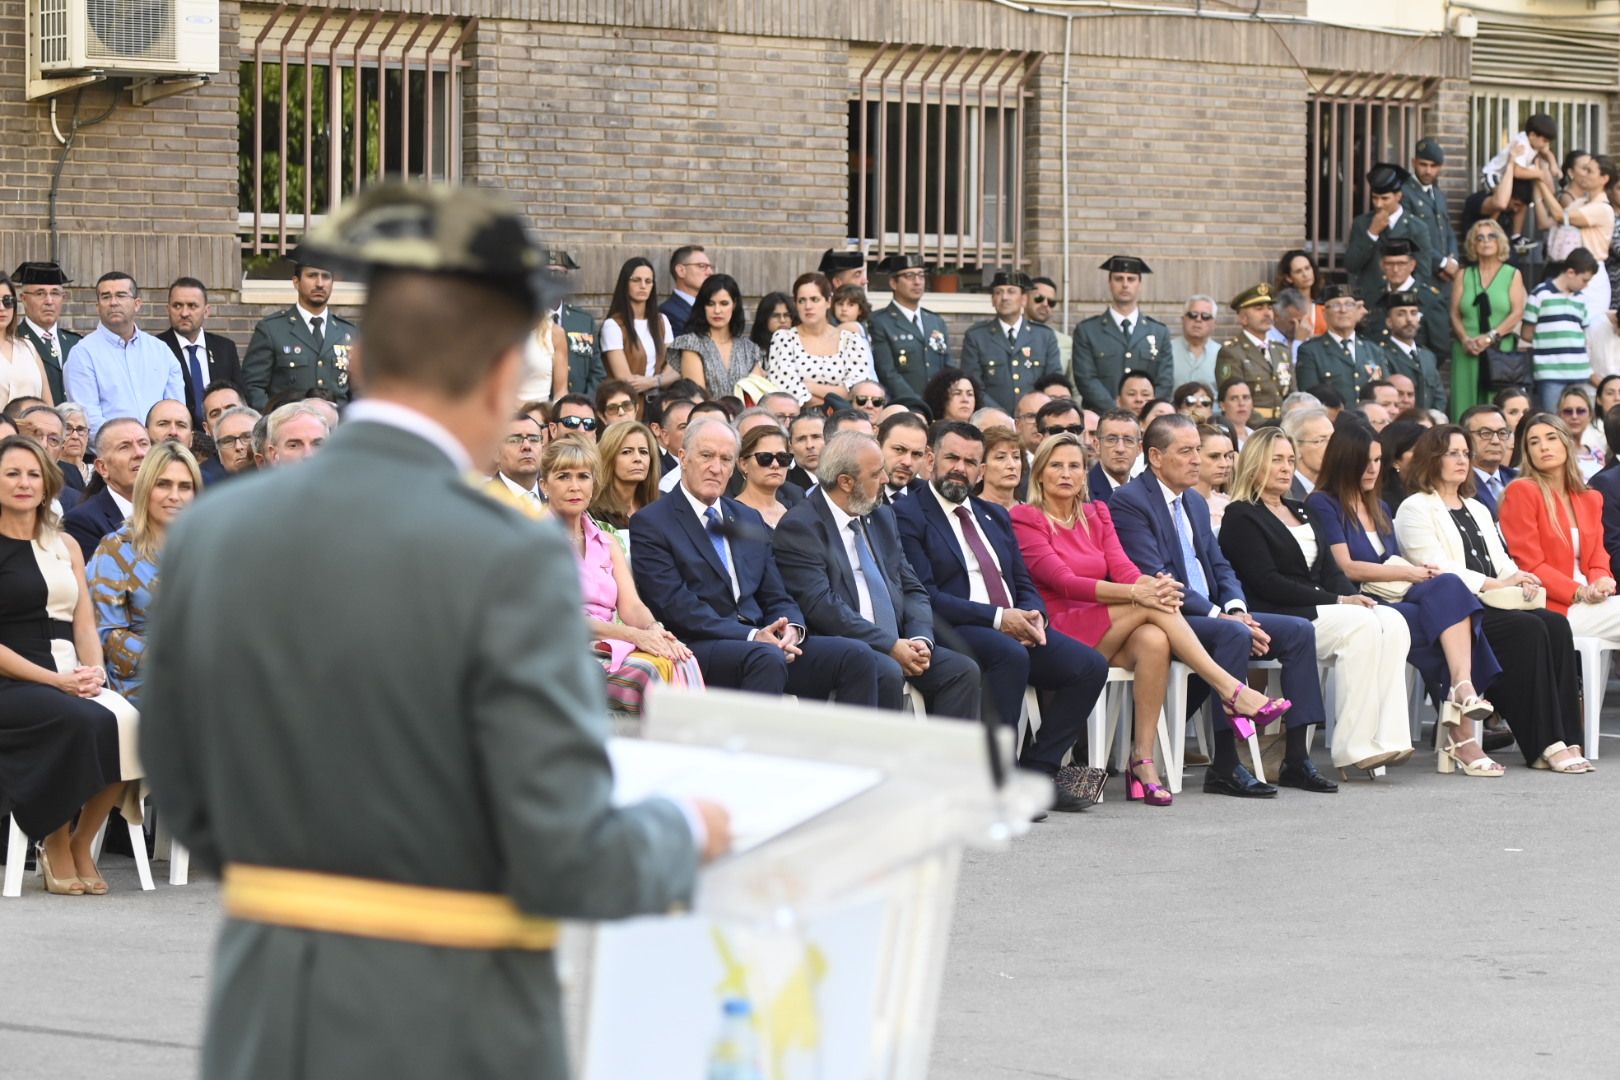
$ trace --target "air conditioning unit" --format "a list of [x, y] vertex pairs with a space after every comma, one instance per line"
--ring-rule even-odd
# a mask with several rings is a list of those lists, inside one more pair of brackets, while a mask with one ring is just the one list
[[34, 0], [35, 24], [32, 29], [40, 76], [49, 78], [93, 71], [113, 75], [154, 75], [165, 76], [215, 74], [219, 69], [219, 0]]

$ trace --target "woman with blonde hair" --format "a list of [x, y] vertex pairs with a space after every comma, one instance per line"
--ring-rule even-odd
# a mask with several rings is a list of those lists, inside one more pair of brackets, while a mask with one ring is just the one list
[[1017, 492], [1023, 475], [1024, 458], [1020, 440], [1012, 427], [992, 426], [984, 429], [985, 459], [979, 496], [1011, 511], [1018, 502]]
[[1144, 576], [1123, 552], [1106, 504], [1089, 500], [1083, 444], [1077, 435], [1062, 432], [1046, 437], [1037, 449], [1030, 473], [1029, 502], [1011, 509], [1014, 530], [1031, 577], [1046, 604], [1051, 627], [1096, 648], [1111, 664], [1135, 671], [1133, 744], [1127, 795], [1153, 806], [1170, 806], [1171, 793], [1163, 787], [1153, 757], [1153, 743], [1168, 684], [1171, 656], [1184, 662], [1218, 694], [1229, 715], [1250, 718], [1262, 724], [1279, 719], [1290, 707], [1288, 700], [1270, 700], [1221, 668], [1208, 654], [1181, 613], [1183, 586], [1167, 574]]
[[1318, 659], [1335, 662], [1337, 673], [1331, 753], [1335, 765], [1346, 780], [1352, 767], [1372, 774], [1378, 767], [1403, 763], [1412, 756], [1405, 685], [1405, 666], [1410, 647], [1409, 627], [1400, 613], [1361, 594], [1339, 567], [1316, 515], [1288, 496], [1295, 473], [1295, 444], [1279, 427], [1256, 431], [1239, 455], [1229, 504], [1219, 536], [1220, 547], [1239, 576], [1251, 610], [1291, 615], [1313, 621]]
[[1494, 219], [1482, 218], [1469, 228], [1464, 244], [1467, 266], [1453, 282], [1450, 299], [1450, 318], [1453, 330], [1451, 415], [1458, 416], [1476, 404], [1490, 400], [1491, 375], [1482, 356], [1488, 347], [1511, 353], [1519, 347], [1516, 337], [1527, 299], [1527, 289], [1521, 273], [1507, 262], [1511, 250], [1507, 234]]
[[660, 496], [661, 468], [656, 439], [648, 425], [633, 421], [622, 421], [608, 426], [597, 445], [604, 480], [590, 504], [590, 514], [600, 527], [617, 531], [628, 529], [635, 514]]
[[549, 510], [567, 534], [576, 559], [588, 628], [593, 638], [593, 649], [606, 674], [609, 710], [630, 720], [639, 717], [648, 686], [654, 681], [702, 686], [702, 678], [690, 649], [658, 623], [637, 593], [624, 550], [593, 521], [587, 510], [594, 496], [601, 465], [597, 444], [580, 435], [563, 435], [548, 445], [541, 459], [541, 483]]
[[118, 805], [129, 823], [142, 821], [138, 780], [143, 774], [137, 751], [138, 714], [128, 702], [105, 687], [106, 675], [79, 546], [63, 533], [50, 506], [62, 489], [62, 474], [40, 445], [23, 436], [0, 438], [0, 750], [0, 789], [17, 826], [39, 843], [39, 863], [48, 893], [75, 896], [108, 892], [90, 850], [112, 807]]

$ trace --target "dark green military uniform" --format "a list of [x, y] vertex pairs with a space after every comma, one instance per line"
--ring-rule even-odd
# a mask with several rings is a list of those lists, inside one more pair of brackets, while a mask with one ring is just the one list
[[[1368, 233], [1375, 211], [1364, 212], [1353, 220], [1346, 241], [1344, 264], [1350, 276], [1350, 282], [1364, 298], [1378, 297], [1384, 289], [1380, 246], [1394, 240], [1409, 240], [1416, 263], [1416, 277], [1421, 284], [1433, 284], [1438, 263], [1434, 235], [1419, 215], [1404, 205], [1404, 195], [1400, 215], [1375, 238]], [[1368, 187], [1373, 194], [1385, 195], [1401, 191], [1411, 176], [1402, 166], [1380, 163], [1367, 172]]]
[[[1457, 259], [1459, 250], [1456, 233], [1452, 225], [1447, 197], [1438, 184], [1431, 185], [1426, 191], [1414, 176], [1406, 179], [1402, 186], [1404, 208], [1425, 224], [1434, 240], [1434, 256], [1436, 267], [1447, 258]], [[1440, 165], [1444, 165], [1444, 151], [1434, 138], [1424, 138], [1415, 147], [1414, 158]]]
[[1381, 349], [1371, 340], [1359, 336], [1342, 341], [1329, 334], [1322, 334], [1301, 344], [1296, 357], [1295, 372], [1298, 388], [1307, 392], [1318, 386], [1329, 386], [1339, 392], [1347, 404], [1356, 401], [1362, 387], [1371, 382], [1383, 378], [1387, 370], [1386, 360]]
[[[1422, 317], [1419, 325], [1418, 342], [1436, 356], [1450, 356], [1452, 339], [1449, 302], [1439, 286], [1414, 283], [1409, 290], [1415, 294]], [[1385, 335], [1386, 309], [1382, 300], [1395, 290], [1383, 292], [1376, 304], [1369, 304], [1369, 314], [1358, 332], [1372, 340], [1381, 341]]]
[[559, 321], [568, 342], [569, 393], [591, 395], [606, 377], [596, 324], [589, 312], [565, 302], [561, 307]]
[[972, 325], [963, 337], [961, 368], [979, 382], [990, 404], [1013, 414], [1018, 398], [1033, 389], [1036, 382], [1045, 374], [1064, 374], [1061, 352], [1055, 332], [1046, 326], [1022, 318], [1013, 338], [998, 317]]
[[1380, 347], [1385, 359], [1385, 377], [1395, 374], [1402, 374], [1412, 379], [1415, 389], [1415, 403], [1417, 407], [1445, 410], [1447, 397], [1444, 384], [1435, 355], [1422, 345], [1414, 345], [1410, 353], [1391, 335], [1385, 327], [1379, 340]]
[[1250, 386], [1255, 415], [1274, 419], [1283, 399], [1296, 388], [1294, 367], [1288, 345], [1270, 340], [1258, 345], [1247, 333], [1240, 331], [1237, 336], [1222, 343], [1216, 358], [1217, 387], [1232, 378], [1240, 378]]
[[[19, 334], [31, 343], [42, 360], [53, 403], [61, 404], [67, 400], [64, 381], [64, 368], [67, 356], [82, 337], [58, 323], [55, 329], [53, 345], [35, 331], [24, 315], [19, 296], [19, 307], [14, 311], [13, 318], [19, 321]], [[19, 293], [27, 286], [36, 285], [65, 287], [73, 283], [55, 262], [44, 261], [28, 261], [20, 264], [13, 273], [12, 280]]]
[[329, 308], [321, 313], [323, 342], [317, 343], [295, 305], [268, 316], [256, 326], [242, 364], [242, 373], [251, 407], [263, 411], [269, 401], [287, 391], [303, 392], [318, 388], [332, 391], [339, 402], [346, 402], [350, 397], [349, 376], [350, 349], [358, 342], [358, 327]]
[[923, 390], [931, 378], [950, 365], [950, 351], [947, 327], [944, 319], [935, 313], [919, 306], [920, 329], [908, 313], [896, 303], [892, 303], [872, 315], [870, 330], [874, 367], [879, 381], [895, 401], [922, 401]]
[[1130, 316], [1131, 332], [1127, 339], [1113, 311], [1105, 312], [1082, 320], [1074, 329], [1072, 354], [1073, 382], [1083, 397], [1085, 406], [1099, 413], [1115, 407], [1119, 389], [1125, 373], [1145, 372], [1152, 378], [1156, 397], [1168, 400], [1173, 394], [1174, 371], [1169, 329], [1165, 325], [1138, 310]]

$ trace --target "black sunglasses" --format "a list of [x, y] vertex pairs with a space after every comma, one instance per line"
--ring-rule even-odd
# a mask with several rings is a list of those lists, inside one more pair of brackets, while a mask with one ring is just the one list
[[595, 431], [598, 426], [598, 421], [593, 417], [569, 416], [556, 421], [562, 426], [571, 430]]
[[1213, 321], [1215, 317], [1213, 313], [1189, 312], [1184, 313], [1184, 318], [1196, 321]]
[[853, 400], [854, 404], [858, 406], [867, 406], [879, 408], [886, 406], [888, 398], [880, 396], [854, 395]]
[[756, 452], [751, 456], [760, 467], [768, 467], [773, 464], [785, 468], [791, 466], [794, 457], [788, 452]]
[[1039, 432], [1043, 437], [1060, 434], [1070, 434], [1084, 437], [1085, 433], [1084, 424], [1047, 426]]
[[8, 294], [4, 295], [0, 295], [0, 307], [7, 309], [14, 309], [17, 305], [16, 299], [13, 295]]
[[1051, 298], [1039, 295], [1030, 298], [1034, 304], [1045, 306], [1049, 306], [1055, 303], [1055, 298]]

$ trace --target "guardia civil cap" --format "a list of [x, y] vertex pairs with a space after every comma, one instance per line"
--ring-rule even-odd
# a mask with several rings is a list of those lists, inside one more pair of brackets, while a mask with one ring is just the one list
[[990, 287], [994, 288], [1006, 286], [1012, 286], [1026, 292], [1033, 288], [1033, 283], [1029, 276], [1021, 271], [1013, 269], [998, 269], [991, 280]]
[[12, 276], [13, 282], [18, 285], [50, 285], [65, 286], [72, 283], [57, 263], [52, 261], [26, 261], [19, 264]]
[[1151, 268], [1142, 260], [1134, 256], [1124, 255], [1113, 255], [1098, 267], [1110, 273], [1132, 273], [1140, 275], [1152, 274]]
[[926, 269], [926, 264], [921, 255], [912, 253], [891, 255], [885, 258], [878, 264], [877, 269], [881, 272], [892, 275], [915, 269]]
[[1400, 191], [1403, 185], [1411, 178], [1411, 174], [1400, 165], [1391, 163], [1380, 163], [1374, 165], [1366, 175], [1366, 180], [1373, 194], [1388, 194]]
[[1409, 289], [1403, 291], [1386, 293], [1379, 302], [1379, 306], [1386, 311], [1408, 307], [1419, 309], [1420, 305], [1416, 290]]
[[1341, 299], [1360, 300], [1360, 294], [1354, 287], [1348, 284], [1330, 284], [1323, 290], [1321, 299], [1324, 303]]
[[1240, 311], [1247, 308], [1260, 306], [1271, 305], [1276, 301], [1270, 283], [1262, 282], [1238, 293], [1230, 302], [1230, 306], [1233, 311]]
[[859, 252], [840, 251], [828, 248], [822, 255], [817, 271], [828, 276], [858, 269], [865, 265], [865, 256]]
[[1385, 236], [1379, 243], [1378, 248], [1380, 257], [1398, 257], [1415, 256], [1416, 248], [1410, 238]]
[[1425, 137], [1416, 144], [1414, 155], [1416, 159], [1432, 163], [1436, 165], [1443, 165], [1445, 158], [1443, 149], [1437, 140], [1431, 137]]
[[546, 267], [546, 253], [532, 240], [523, 217], [506, 197], [487, 189], [469, 186], [392, 182], [370, 188], [345, 204], [305, 237], [298, 254], [299, 261], [361, 278], [379, 271], [412, 271], [475, 280], [525, 303], [535, 312], [553, 308], [567, 290]]

